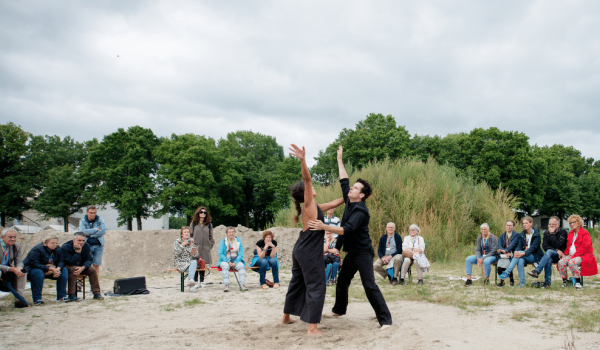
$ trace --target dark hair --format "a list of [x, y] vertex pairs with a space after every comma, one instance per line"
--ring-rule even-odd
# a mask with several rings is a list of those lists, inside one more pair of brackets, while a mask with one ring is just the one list
[[194, 225], [196, 225], [198, 224], [200, 220], [199, 213], [203, 208], [207, 213], [204, 219], [203, 224], [206, 225], [210, 223], [211, 223], [212, 219], [206, 207], [202, 206], [201, 206], [197, 208], [192, 218]]
[[293, 185], [290, 189], [291, 195], [294, 200], [295, 207], [298, 214], [294, 216], [294, 220], [297, 224], [299, 220], [299, 216], [301, 215], [301, 208], [300, 203], [304, 203], [304, 196], [305, 186], [303, 181], [299, 181]]
[[506, 221], [505, 225], [509, 222], [511, 222], [513, 225], [514, 227], [515, 223], [513, 220], [509, 220], [507, 221]]
[[372, 188], [370, 184], [365, 180], [361, 178], [360, 178], [356, 180], [358, 181], [357, 182], [362, 184], [363, 186], [362, 190], [361, 188], [361, 193], [365, 194], [361, 201], [365, 201], [372, 193]]

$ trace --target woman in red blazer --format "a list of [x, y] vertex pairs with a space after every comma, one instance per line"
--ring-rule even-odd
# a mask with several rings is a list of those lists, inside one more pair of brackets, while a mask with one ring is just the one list
[[576, 281], [575, 286], [578, 290], [582, 290], [581, 276], [589, 276], [598, 274], [597, 263], [593, 251], [592, 240], [588, 231], [583, 228], [583, 220], [579, 215], [573, 214], [568, 219], [569, 224], [572, 229], [568, 234], [566, 251], [564, 255], [558, 263], [557, 267], [563, 280], [563, 287], [567, 286], [567, 267], [571, 272]]

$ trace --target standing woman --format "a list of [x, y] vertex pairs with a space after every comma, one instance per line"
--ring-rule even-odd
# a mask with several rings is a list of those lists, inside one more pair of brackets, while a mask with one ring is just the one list
[[[194, 241], [198, 248], [198, 254], [205, 262], [207, 266], [212, 265], [211, 249], [212, 249], [215, 243], [213, 236], [213, 232], [212, 219], [205, 206], [201, 206], [195, 211], [190, 224], [190, 229], [191, 233], [190, 236]], [[204, 283], [205, 271], [199, 271], [200, 279], [200, 287], [207, 287]], [[197, 280], [196, 275], [193, 280]]]
[[[324, 220], [323, 212], [336, 207], [344, 202], [342, 197], [327, 204], [317, 205], [316, 200], [316, 193], [312, 185], [311, 177], [305, 159], [305, 149], [292, 144], [290, 148], [290, 154], [297, 157], [301, 161], [302, 175], [302, 181], [295, 184], [291, 190], [291, 195], [294, 200], [298, 215], [294, 218], [298, 222], [298, 216], [302, 216], [303, 229], [300, 233], [298, 239], [293, 248], [292, 257], [293, 262], [292, 271], [292, 276], [285, 299], [283, 324], [288, 324], [296, 321], [290, 319], [290, 315], [300, 316], [301, 320], [309, 324], [307, 335], [314, 335], [323, 333], [316, 326], [320, 322], [325, 298], [326, 288], [323, 253], [323, 244], [324, 230], [313, 231], [307, 224], [312, 220]], [[299, 203], [303, 203], [302, 208]]]
[[563, 287], [567, 287], [567, 266], [575, 279], [575, 288], [580, 291], [583, 287], [581, 283], [581, 276], [590, 276], [598, 274], [597, 263], [593, 251], [592, 240], [588, 231], [583, 228], [583, 223], [582, 219], [579, 215], [573, 214], [568, 219], [568, 223], [572, 229], [568, 235], [565, 255], [558, 263], [557, 267], [563, 280]]

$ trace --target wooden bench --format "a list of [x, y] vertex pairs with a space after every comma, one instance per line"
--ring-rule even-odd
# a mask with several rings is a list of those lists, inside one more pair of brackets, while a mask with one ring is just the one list
[[[181, 275], [181, 292], [185, 292], [185, 278], [188, 276], [187, 272], [181, 272], [177, 269], [167, 269], [167, 272], [179, 272]], [[210, 269], [221, 271], [221, 267], [212, 267], [209, 269], [201, 269], [199, 268], [195, 270], [197, 271], [209, 271], [210, 273]], [[246, 270], [255, 270], [260, 268], [257, 266], [253, 266], [251, 267], [245, 267]], [[232, 271], [234, 270], [229, 270]]]
[[76, 297], [78, 293], [77, 290], [77, 286], [81, 285], [82, 287], [82, 294], [84, 301], [85, 299], [85, 281], [88, 276], [86, 275], [81, 274], [77, 276], [77, 280], [76, 287], [75, 295]]

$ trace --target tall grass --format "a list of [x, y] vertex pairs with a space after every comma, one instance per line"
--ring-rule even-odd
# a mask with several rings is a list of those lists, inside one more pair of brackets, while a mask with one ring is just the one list
[[[426, 255], [435, 261], [442, 261], [459, 257], [464, 258], [464, 246], [473, 245], [479, 232], [479, 225], [487, 221], [496, 237], [503, 231], [505, 221], [511, 219], [516, 221], [516, 213], [511, 209], [517, 207], [517, 199], [501, 188], [494, 191], [484, 183], [477, 183], [473, 180], [460, 174], [452, 167], [439, 164], [430, 158], [426, 163], [417, 160], [405, 159], [393, 161], [388, 159], [371, 164], [350, 176], [351, 185], [358, 177], [363, 178], [370, 182], [373, 188], [373, 195], [366, 201], [371, 215], [369, 227], [374, 246], [377, 247], [379, 238], [385, 233], [385, 227], [388, 222], [395, 222], [398, 233], [403, 237], [408, 234], [408, 227], [412, 224], [418, 225], [426, 243]], [[316, 186], [318, 203], [324, 203], [342, 196], [339, 183], [324, 187]], [[277, 214], [273, 225], [292, 227], [297, 226], [293, 220], [295, 211], [291, 205], [291, 209], [284, 209]], [[335, 215], [341, 217], [344, 209], [343, 205], [335, 210]]]

